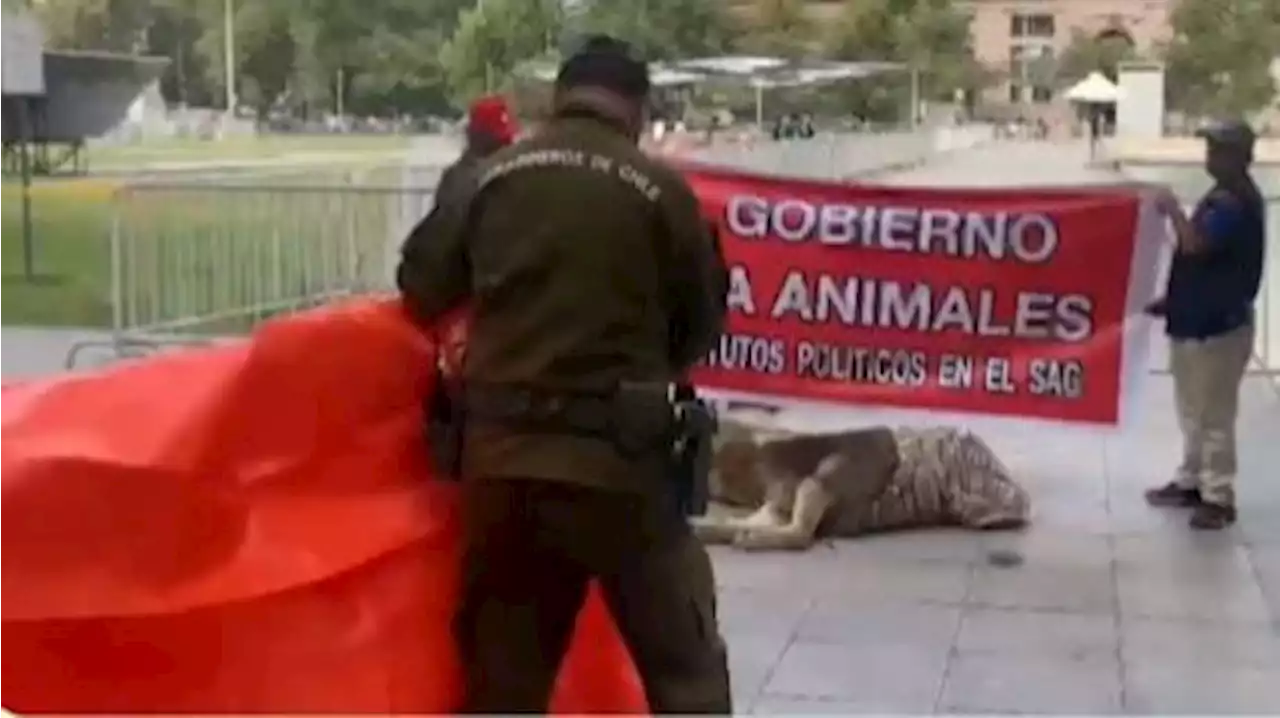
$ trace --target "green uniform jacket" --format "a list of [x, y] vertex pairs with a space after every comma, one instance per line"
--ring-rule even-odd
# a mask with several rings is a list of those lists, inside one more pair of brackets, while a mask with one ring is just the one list
[[466, 190], [478, 168], [482, 166], [484, 157], [467, 148], [457, 160], [442, 172], [435, 188], [435, 196], [436, 204], [449, 201], [450, 198]]
[[[624, 134], [600, 118], [577, 112], [551, 120], [537, 135], [488, 157], [472, 175], [466, 190], [441, 201], [405, 241], [397, 280], [408, 307], [427, 321], [469, 300], [474, 311], [464, 372], [468, 384], [533, 386], [549, 391], [608, 391], [623, 380], [666, 382], [677, 380], [711, 348], [723, 329], [727, 275], [723, 259], [687, 182], [676, 171], [647, 157]], [[462, 472], [466, 478], [532, 478], [638, 491], [664, 478], [663, 457], [624, 459], [608, 441], [560, 433], [539, 433], [473, 420], [467, 428]]]

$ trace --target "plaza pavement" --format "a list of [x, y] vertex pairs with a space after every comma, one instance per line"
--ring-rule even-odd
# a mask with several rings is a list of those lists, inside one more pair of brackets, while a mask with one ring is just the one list
[[[1125, 433], [1103, 436], [1018, 425], [982, 433], [1032, 492], [1034, 527], [1023, 533], [914, 532], [833, 543], [803, 554], [751, 555], [715, 549], [722, 626], [728, 642], [737, 708], [743, 713], [838, 713], [1279, 714], [1280, 702], [1280, 398], [1264, 379], [1248, 379], [1242, 393], [1240, 490], [1241, 514], [1239, 525], [1222, 533], [1191, 533], [1181, 513], [1147, 509], [1140, 498], [1143, 487], [1168, 479], [1178, 452], [1178, 436], [1167, 376], [1151, 376], [1140, 422]], [[1113, 174], [1085, 168], [1085, 153], [1077, 146], [1007, 143], [956, 153], [879, 180], [901, 184], [1015, 186], [1116, 181]], [[3, 371], [5, 379], [59, 369], [73, 334], [3, 328]], [[986, 560], [994, 549], [1015, 549], [1024, 559], [1021, 565], [1001, 569]]]
[[[948, 530], [889, 535], [837, 543], [798, 555], [751, 555], [716, 550], [723, 626], [729, 643], [738, 708], [745, 713], [833, 713], [1280, 714], [1280, 455], [1280, 398], [1263, 378], [1248, 379], [1242, 392], [1240, 489], [1241, 517], [1237, 527], [1221, 533], [1191, 533], [1182, 513], [1151, 510], [1142, 503], [1141, 490], [1169, 478], [1180, 446], [1168, 377], [1153, 375], [1135, 428], [1108, 437], [1029, 426], [982, 431], [1034, 496], [1034, 525], [1027, 532], [980, 534]], [[1086, 167], [1087, 153], [1082, 146], [1003, 143], [954, 154], [878, 181], [909, 185], [1006, 186], [1117, 182], [1114, 173]], [[1015, 549], [1025, 558], [1020, 566], [1001, 568], [987, 562], [987, 553], [996, 549]]]

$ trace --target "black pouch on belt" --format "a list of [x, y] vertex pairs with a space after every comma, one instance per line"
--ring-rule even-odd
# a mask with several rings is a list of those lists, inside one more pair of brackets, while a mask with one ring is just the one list
[[611, 437], [618, 451], [624, 456], [633, 457], [648, 453], [660, 452], [669, 456], [674, 449], [678, 428], [668, 384], [655, 382], [623, 382], [618, 385], [613, 404]]

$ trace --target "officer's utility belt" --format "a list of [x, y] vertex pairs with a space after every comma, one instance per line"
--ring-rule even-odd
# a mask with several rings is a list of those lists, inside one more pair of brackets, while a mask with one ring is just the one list
[[668, 384], [655, 382], [622, 383], [615, 391], [598, 393], [553, 391], [508, 385], [468, 385], [462, 390], [464, 410], [469, 422], [492, 423], [539, 433], [557, 433], [595, 438], [612, 443], [621, 454], [631, 456], [658, 451], [669, 452], [676, 442], [678, 426]]

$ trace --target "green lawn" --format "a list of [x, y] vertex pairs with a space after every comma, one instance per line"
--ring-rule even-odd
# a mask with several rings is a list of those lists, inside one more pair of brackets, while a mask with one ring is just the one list
[[42, 181], [33, 187], [32, 198], [35, 278], [24, 277], [20, 189], [8, 183], [3, 188], [3, 280], [0, 319], [4, 324], [67, 326], [110, 326], [113, 298], [111, 235], [113, 226], [120, 230], [121, 307], [127, 326], [161, 327], [165, 331], [227, 332], [243, 330], [261, 318], [346, 290], [378, 287], [385, 279], [386, 246], [401, 229], [401, 204], [421, 199], [385, 189], [398, 185], [398, 171], [391, 169], [352, 172], [313, 168], [240, 174], [216, 180], [183, 178], [126, 187], [121, 182], [96, 178]]
[[2, 254], [3, 277], [0, 286], [0, 322], [7, 324], [74, 326], [103, 326], [110, 321], [110, 296], [109, 207], [111, 184], [100, 181], [86, 180], [72, 183], [42, 183], [32, 188], [32, 225], [34, 277], [25, 277], [20, 188], [7, 182], [2, 188]]
[[255, 136], [250, 135], [214, 141], [184, 138], [155, 140], [133, 145], [91, 147], [87, 152], [90, 170], [104, 170], [134, 167], [155, 163], [197, 162], [215, 160], [264, 160], [302, 154], [341, 155], [358, 162], [362, 156], [386, 156], [405, 149], [409, 146], [409, 137], [393, 135], [359, 135], [303, 136], [279, 135]]

